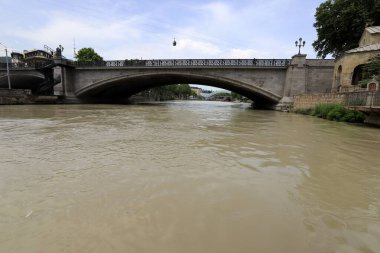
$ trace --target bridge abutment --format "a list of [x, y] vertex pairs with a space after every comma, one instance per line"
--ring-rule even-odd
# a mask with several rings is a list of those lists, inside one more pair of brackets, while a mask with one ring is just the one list
[[304, 54], [299, 54], [293, 56], [290, 64], [287, 69], [284, 90], [283, 97], [293, 97], [293, 96], [301, 94], [306, 93], [306, 55]]

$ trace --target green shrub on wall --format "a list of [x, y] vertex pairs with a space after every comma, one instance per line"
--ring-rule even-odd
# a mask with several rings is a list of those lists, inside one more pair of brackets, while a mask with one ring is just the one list
[[362, 71], [361, 80], [359, 81], [359, 85], [364, 88], [366, 87], [367, 83], [371, 81], [374, 77], [376, 81], [379, 81], [380, 69], [380, 57], [376, 57], [376, 58], [370, 60], [370, 62], [364, 65], [363, 64]]
[[348, 109], [341, 105], [339, 104], [325, 103], [323, 104], [319, 104], [314, 107], [315, 108], [297, 109], [293, 111], [296, 113], [310, 115], [330, 120], [354, 123], [363, 123], [365, 118], [365, 116], [362, 112]]

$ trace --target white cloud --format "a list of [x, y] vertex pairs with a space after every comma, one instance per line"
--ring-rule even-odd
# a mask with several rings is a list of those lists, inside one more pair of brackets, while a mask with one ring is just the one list
[[[246, 0], [228, 1], [224, 0], [208, 1], [175, 2], [171, 1], [153, 2], [145, 0], [137, 1], [124, 1], [114, 0], [105, 7], [105, 2], [101, 1], [94, 4], [90, 1], [84, 0], [80, 2], [69, 0], [67, 4], [56, 2], [49, 5], [49, 0], [41, 0], [34, 9], [34, 4], [28, 4], [28, 12], [22, 12], [18, 17], [19, 25], [14, 25], [11, 21], [13, 17], [10, 13], [21, 11], [19, 7], [8, 4], [9, 16], [0, 17], [8, 28], [2, 32], [2, 39], [10, 48], [25, 49], [41, 47], [45, 44], [52, 47], [62, 44], [65, 48], [64, 54], [68, 57], [72, 57], [73, 40], [75, 37], [77, 49], [84, 47], [92, 47], [106, 59], [144, 58], [290, 58], [296, 51], [294, 47], [294, 40], [301, 36], [307, 39], [307, 46], [302, 50], [311, 56], [315, 55], [311, 47], [312, 38], [316, 37], [312, 25], [313, 21], [309, 11], [318, 5], [299, 0]], [[39, 13], [36, 20], [28, 16], [21, 25], [21, 18], [31, 13]], [[178, 43], [175, 48], [170, 44], [175, 36]], [[40, 8], [44, 5], [49, 6], [48, 12]], [[307, 5], [309, 9], [301, 11]]]
[[253, 58], [263, 58], [263, 57], [258, 51], [251, 49], [241, 49], [235, 48], [230, 51], [229, 56], [231, 58], [241, 59], [248, 58], [252, 59]]
[[202, 41], [197, 41], [189, 39], [181, 39], [177, 41], [177, 49], [180, 51], [191, 53], [197, 53], [201, 55], [207, 55], [211, 56], [220, 54], [221, 53], [221, 49], [217, 46], [211, 43]]

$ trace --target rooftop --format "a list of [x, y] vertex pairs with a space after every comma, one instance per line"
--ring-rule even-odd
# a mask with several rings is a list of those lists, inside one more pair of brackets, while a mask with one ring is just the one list
[[[375, 44], [363, 46], [346, 51], [346, 53], [356, 53], [361, 52], [376, 51], [380, 50], [380, 43], [377, 43]], [[380, 29], [380, 27], [378, 28]], [[380, 30], [378, 31], [380, 32]]]
[[367, 27], [365, 30], [372, 34], [379, 33], [380, 33], [380, 26], [373, 26], [371, 27]]

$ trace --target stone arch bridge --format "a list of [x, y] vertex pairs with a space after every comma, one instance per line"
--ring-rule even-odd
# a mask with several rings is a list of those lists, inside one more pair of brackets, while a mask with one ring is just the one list
[[[11, 79], [14, 87], [32, 89], [36, 92], [43, 91], [43, 87], [51, 87], [57, 83], [55, 90], [60, 89], [65, 99], [76, 99], [89, 102], [95, 102], [124, 103], [129, 96], [153, 87], [179, 83], [202, 84], [221, 88], [233, 91], [252, 99], [258, 107], [272, 108], [284, 98], [303, 93], [324, 92], [331, 88], [334, 64], [332, 60], [307, 60], [305, 55], [296, 55], [289, 59], [192, 59], [170, 60], [140, 60], [108, 61], [97, 63], [81, 63], [73, 62], [63, 59], [55, 59], [53, 65], [37, 69], [11, 69]], [[7, 78], [2, 78], [6, 72], [0, 67], [0, 88], [7, 88]], [[51, 74], [46, 74], [53, 66], [59, 73], [60, 80], [54, 80]]]

